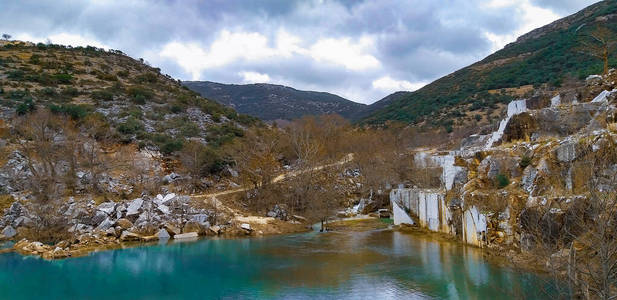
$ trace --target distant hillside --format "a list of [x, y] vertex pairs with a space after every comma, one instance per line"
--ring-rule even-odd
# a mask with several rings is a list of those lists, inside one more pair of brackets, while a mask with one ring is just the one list
[[204, 97], [217, 101], [222, 104], [235, 108], [240, 113], [247, 114], [265, 120], [287, 119], [288, 120], [300, 118], [306, 115], [338, 114], [346, 118], [351, 119], [365, 109], [367, 105], [354, 102], [330, 93], [309, 91], [302, 91], [289, 87], [270, 84], [250, 84], [244, 85], [226, 84], [204, 81], [187, 81], [182, 83], [192, 90], [199, 93]]
[[58, 45], [36, 44], [17, 41], [0, 41], [0, 119], [9, 120], [16, 115], [25, 115], [40, 108], [48, 108], [53, 114], [66, 115], [80, 124], [96, 127], [98, 138], [127, 143], [135, 142], [141, 147], [159, 150], [167, 155], [181, 149], [186, 140], [195, 140], [215, 148], [243, 133], [242, 127], [252, 124], [257, 120], [253, 117], [239, 114], [232, 109], [206, 99], [189, 90], [167, 75], [161, 74], [160, 69], [149, 66], [142, 60], [136, 60], [116, 50], [105, 50], [93, 47], [74, 47]]
[[[577, 13], [525, 34], [516, 41], [479, 62], [441, 78], [417, 91], [408, 94], [371, 113], [360, 122], [368, 124], [381, 124], [390, 120], [402, 121], [409, 123], [424, 123], [428, 125], [450, 127], [471, 124], [492, 114], [504, 104], [515, 98], [531, 96], [536, 88], [548, 89], [561, 86], [567, 80], [580, 80], [591, 74], [602, 73], [602, 62], [598, 59], [576, 50], [581, 46], [580, 40], [582, 36], [590, 33], [600, 25], [608, 28], [617, 33], [617, 0], [607, 0], [592, 5]], [[617, 51], [613, 51], [610, 56], [610, 62], [613, 67], [617, 65]]]

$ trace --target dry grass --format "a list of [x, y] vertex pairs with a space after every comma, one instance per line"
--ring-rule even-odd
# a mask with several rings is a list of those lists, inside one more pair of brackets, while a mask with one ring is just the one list
[[16, 200], [10, 195], [0, 195], [0, 212], [3, 212], [11, 206], [11, 204]]

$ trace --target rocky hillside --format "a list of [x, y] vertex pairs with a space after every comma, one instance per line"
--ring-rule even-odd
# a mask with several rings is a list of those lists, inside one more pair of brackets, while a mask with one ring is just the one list
[[338, 114], [349, 119], [353, 118], [368, 106], [354, 102], [330, 93], [298, 90], [286, 86], [267, 84], [252, 84], [244, 85], [226, 84], [204, 81], [187, 81], [182, 83], [192, 90], [198, 92], [203, 96], [235, 109], [240, 113], [246, 114], [257, 117], [263, 120], [275, 120], [279, 119], [288, 120], [296, 119], [306, 115]]
[[[465, 243], [494, 249], [515, 261], [533, 253], [539, 264], [558, 273], [567, 270], [590, 285], [598, 284], [586, 276], [591, 264], [609, 264], [598, 258], [593, 250], [614, 244], [613, 231], [600, 233], [615, 219], [615, 199], [617, 168], [617, 107], [616, 70], [611, 70], [607, 76], [590, 76], [584, 85], [575, 89], [556, 92], [547, 102], [534, 98], [511, 101], [507, 107], [507, 114], [496, 131], [484, 135], [476, 134], [465, 138], [458, 149], [450, 151], [418, 151], [414, 157], [414, 166], [441, 177], [437, 183], [409, 182], [407, 188], [393, 189], [390, 195], [393, 207], [395, 224], [409, 223], [434, 231], [456, 236]], [[585, 287], [575, 286], [573, 293], [584, 291]]]
[[6, 121], [17, 115], [24, 115], [39, 108], [47, 108], [57, 115], [65, 115], [78, 122], [96, 123], [105, 139], [124, 142], [135, 142], [144, 147], [170, 154], [180, 149], [186, 140], [195, 140], [214, 146], [241, 134], [241, 127], [252, 124], [256, 119], [238, 113], [232, 109], [206, 99], [182, 86], [179, 82], [166, 75], [160, 73], [160, 69], [150, 66], [142, 60], [136, 60], [116, 50], [107, 51], [91, 47], [68, 47], [57, 45], [36, 44], [14, 41], [1, 41], [0, 46], [0, 118]]
[[[579, 50], [581, 39], [593, 32], [599, 25], [613, 31], [613, 41], [617, 31], [617, 0], [605, 0], [590, 6], [579, 12], [522, 36], [515, 42], [478, 62], [439, 79], [417, 91], [413, 92], [370, 114], [362, 122], [372, 124], [380, 124], [390, 120], [402, 121], [409, 123], [422, 123], [432, 126], [453, 127], [481, 123], [488, 124], [495, 120], [495, 112], [513, 99], [531, 96], [538, 89], [554, 89], [573, 81], [581, 80], [590, 74], [602, 73], [602, 61]], [[617, 62], [617, 52], [613, 51], [610, 55], [610, 64]]]

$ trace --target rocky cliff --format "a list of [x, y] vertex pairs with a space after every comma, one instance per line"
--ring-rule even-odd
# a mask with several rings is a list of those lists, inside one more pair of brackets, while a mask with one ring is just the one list
[[617, 162], [616, 85], [617, 74], [613, 71], [607, 76], [589, 76], [584, 86], [548, 93], [539, 93], [528, 99], [520, 99], [510, 103], [506, 114], [495, 132], [484, 135], [477, 134], [464, 139], [458, 149], [445, 152], [420, 151], [415, 154], [415, 163], [431, 170], [440, 170], [441, 186], [420, 186], [414, 183], [391, 190], [390, 194], [395, 224], [410, 223], [432, 231], [455, 235], [463, 242], [480, 247], [528, 250], [537, 242], [537, 227], [529, 225], [531, 216], [546, 234], [554, 234], [563, 228], [571, 228], [575, 219], [572, 215], [581, 213], [580, 208], [597, 199], [599, 193], [605, 194], [616, 191]]

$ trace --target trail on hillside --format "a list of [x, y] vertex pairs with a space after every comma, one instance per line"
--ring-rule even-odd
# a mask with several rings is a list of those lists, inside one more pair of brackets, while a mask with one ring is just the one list
[[[329, 164], [317, 166], [311, 169], [292, 171], [281, 174], [272, 179], [269, 183], [276, 183], [295, 176], [311, 171], [317, 171], [326, 168], [334, 166], [342, 165], [353, 161], [354, 157], [353, 153], [349, 153], [342, 159], [337, 162]], [[191, 197], [196, 198], [202, 198], [215, 197], [230, 194], [241, 192], [245, 191], [249, 189], [248, 187], [242, 187], [238, 188], [211, 193], [197, 194], [191, 195]]]

